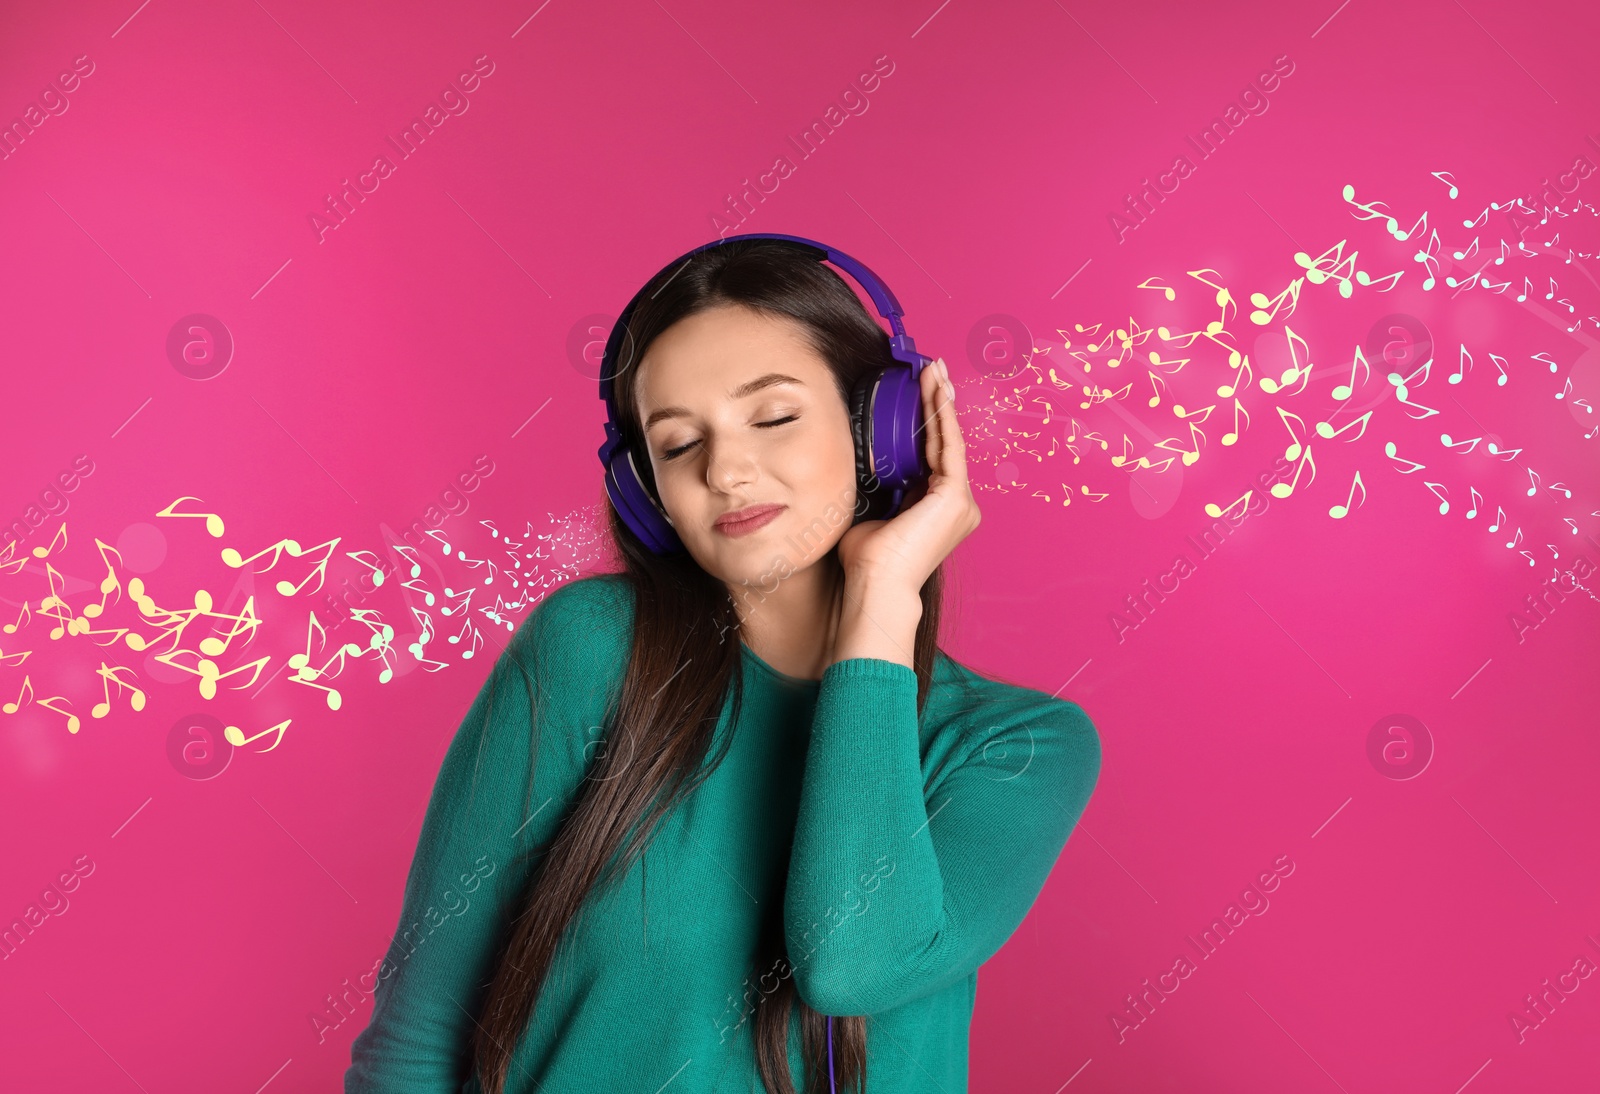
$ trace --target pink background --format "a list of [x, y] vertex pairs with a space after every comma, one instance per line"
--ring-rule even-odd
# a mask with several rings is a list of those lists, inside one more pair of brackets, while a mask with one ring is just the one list
[[[1082, 703], [1103, 735], [1100, 785], [1030, 918], [981, 974], [970, 1067], [974, 1091], [1502, 1091], [1584, 1089], [1600, 1046], [1600, 978], [1570, 976], [1539, 1013], [1525, 997], [1600, 956], [1594, 595], [1572, 587], [1528, 611], [1544, 580], [1600, 560], [1596, 416], [1573, 399], [1600, 399], [1600, 318], [1595, 275], [1597, 178], [1560, 174], [1600, 160], [1594, 5], [1526, 3], [1128, 5], [1078, 2], [750, 6], [699, 2], [489, 5], [121, 2], [6, 15], [0, 38], [0, 120], [23, 114], [77, 57], [94, 68], [0, 165], [5, 422], [0, 516], [22, 540], [0, 574], [5, 623], [30, 604], [27, 624], [0, 637], [0, 716], [1, 924], [55, 909], [0, 965], [3, 1090], [333, 1090], [372, 1005], [329, 1006], [384, 954], [437, 765], [507, 632], [553, 584], [603, 566], [592, 344], [636, 287], [671, 258], [716, 236], [726, 202], [786, 154], [794, 168], [737, 228], [803, 234], [855, 254], [894, 286], [919, 347], [952, 363], [985, 523], [953, 561], [960, 597], [945, 644], [957, 658]], [[195, 675], [97, 635], [50, 636], [51, 570], [73, 614], [100, 599], [101, 541], [122, 585], [94, 626], [155, 635], [127, 591], [136, 576], [163, 608], [188, 608], [201, 588], [234, 615], [252, 594], [260, 628], [216, 659], [231, 676], [206, 700]], [[1279, 406], [1312, 426], [1333, 412], [1360, 343], [1373, 365], [1335, 425], [1374, 411], [1363, 434], [1311, 440], [1316, 476], [1242, 521], [1211, 556], [1190, 542], [1285, 452]], [[364, 624], [329, 608], [408, 529], [423, 546], [416, 590], [387, 583], [354, 602], [394, 629], [391, 680]], [[233, 354], [209, 380], [180, 373], [166, 347], [174, 325], [198, 312], [227, 329]], [[479, 57], [493, 72], [409, 159], [386, 144]], [[1306, 271], [1295, 251], [1399, 282], [1310, 285], [1268, 324], [1251, 323], [1249, 293], [1277, 294]], [[1404, 243], [1340, 196], [1346, 183], [1409, 227], [1426, 211], [1446, 253], [1434, 289]], [[1190, 945], [1280, 855], [1295, 869], [1212, 957]], [[1277, 58], [1294, 69], [1208, 158], [1189, 143]], [[808, 158], [789, 142], [880, 57], [894, 69]], [[359, 643], [336, 677], [340, 710], [288, 668], [315, 611], [330, 633], [312, 663]], [[1179, 339], [1218, 318], [1254, 369], [1238, 396], [1251, 424], [1233, 446], [1225, 346]], [[1216, 407], [1193, 466], [1114, 467], [1118, 451], [1159, 464], [1182, 429], [1172, 407]], [[388, 149], [396, 169], [320, 239], [309, 217]], [[1185, 153], [1194, 169], [1120, 241], [1108, 216]], [[1424, 364], [1388, 315], [1425, 325], [1437, 358], [1401, 404], [1385, 373]], [[1272, 396], [1258, 382], [1289, 367], [1285, 326], [1306, 341], [1314, 373]], [[1513, 223], [1503, 205], [1549, 184], [1564, 213]], [[1144, 333], [1115, 369], [1086, 343], [1132, 323]], [[102, 661], [148, 694], [136, 713], [124, 692], [101, 719]], [[1128, 1003], [1186, 953], [1195, 970], [1135, 1012]], [[1148, 351], [1185, 363], [1151, 408]], [[290, 718], [288, 730], [231, 750], [219, 726], [259, 733]], [[1395, 714], [1423, 727], [1372, 760]], [[181, 497], [225, 526], [156, 515]], [[48, 891], [76, 861], [84, 873], [62, 907]], [[224, 564], [222, 548], [260, 557], [259, 575]], [[417, 669], [418, 609], [438, 632]], [[1359, 470], [1366, 501], [1336, 521]], [[1181, 552], [1193, 569], [1151, 594]], [[1085, 408], [1080, 379], [1117, 393]], [[1200, 270], [1237, 301], [1224, 316]]]

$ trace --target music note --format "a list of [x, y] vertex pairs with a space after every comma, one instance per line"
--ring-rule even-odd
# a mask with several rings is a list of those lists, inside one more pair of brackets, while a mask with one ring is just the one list
[[[1122, 467], [1128, 459], [1131, 452], [1131, 441], [1125, 432], [1124, 437], [1124, 447], [1122, 455], [1111, 456], [1111, 462], [1114, 467]], [[1148, 458], [1139, 456], [1136, 467], [1141, 468], [1148, 468], [1150, 464]]]
[[1223, 515], [1242, 503], [1246, 503], [1253, 493], [1253, 490], [1248, 490], [1242, 496], [1225, 508], [1220, 507], [1214, 503], [1209, 502], [1204, 505], [1204, 510], [1207, 515], [1215, 519], [1221, 519]]
[[442, 546], [442, 553], [446, 556], [452, 555], [452, 548], [441, 531], [434, 529], [425, 530], [424, 534], [436, 539]]
[[1472, 498], [1472, 505], [1465, 515], [1466, 519], [1473, 519], [1477, 516], [1478, 510], [1478, 506], [1482, 500], [1481, 495], [1473, 488], [1469, 487]]
[[1463, 342], [1460, 347], [1460, 362], [1457, 373], [1451, 375], [1448, 379], [1448, 383], [1455, 384], [1460, 382], [1473, 363], [1471, 354], [1466, 349]]
[[21, 609], [17, 618], [14, 622], [5, 624], [3, 629], [6, 634], [15, 633], [22, 627], [26, 626], [31, 619], [31, 614], [26, 598], [22, 603]]
[[1507, 374], [1504, 367], [1506, 362], [1504, 358], [1500, 357], [1492, 352], [1489, 352], [1489, 356], [1496, 367], [1499, 373], [1496, 385], [1503, 386], [1507, 383]]
[[1144, 289], [1151, 289], [1163, 292], [1167, 301], [1171, 301], [1175, 300], [1175, 290], [1171, 287], [1159, 284], [1153, 284], [1151, 283], [1159, 281], [1159, 277], [1153, 276], [1138, 284], [1137, 288]]
[[1526, 301], [1528, 293], [1532, 289], [1531, 280], [1525, 276], [1524, 280], [1525, 282], [1523, 292], [1516, 298], [1517, 302], [1522, 302]]
[[1330, 421], [1319, 422], [1315, 427], [1317, 434], [1325, 439], [1334, 439], [1350, 429], [1360, 426], [1356, 435], [1344, 443], [1351, 443], [1360, 439], [1364, 434], [1367, 425], [1374, 412], [1369, 410], [1365, 414], [1335, 431]]
[[1366, 493], [1359, 469], [1355, 474], [1350, 493], [1346, 503], [1333, 505], [1329, 511], [1329, 516], [1335, 519], [1342, 519], [1348, 515], [1352, 508], [1351, 503], [1358, 488], [1361, 493], [1361, 501], [1355, 504], [1354, 508], [1359, 508], [1366, 499]]
[[282, 740], [284, 732], [291, 723], [292, 719], [286, 719], [277, 725], [261, 731], [249, 737], [245, 737], [243, 733], [238, 727], [230, 725], [224, 728], [224, 738], [235, 747], [241, 747], [271, 733], [277, 734], [271, 745], [256, 751], [263, 752], [274, 750]]
[[34, 692], [31, 683], [31, 676], [26, 674], [16, 701], [9, 701], [3, 704], [0, 708], [6, 714], [13, 714], [32, 701]]
[[[1392, 274], [1374, 279], [1368, 272], [1357, 270], [1356, 279], [1361, 286], [1375, 286], [1379, 292], [1386, 292], [1391, 290], [1402, 276], [1405, 271], [1397, 271]], [[1388, 282], [1388, 286], [1384, 286], [1383, 282]]]
[[202, 502], [199, 498], [185, 496], [177, 499], [164, 509], [154, 514], [159, 517], [173, 517], [204, 518], [206, 522], [206, 531], [215, 538], [220, 538], [224, 533], [224, 524], [220, 515], [213, 513], [201, 513], [179, 512], [176, 508], [179, 503], [189, 501]]
[[1520, 453], [1523, 449], [1519, 449], [1506, 450], [1497, 448], [1496, 442], [1490, 441], [1487, 446], [1489, 454], [1502, 457], [1509, 461], [1514, 460]]
[[[1217, 388], [1217, 396], [1224, 398], [1232, 397], [1245, 386], [1247, 386], [1253, 374], [1250, 368], [1248, 357], [1244, 356], [1240, 360], [1231, 382], [1227, 384], [1221, 385]], [[1239, 384], [1239, 375], [1242, 371], [1245, 375], [1244, 385]]]
[[1452, 199], [1457, 198], [1459, 191], [1452, 175], [1447, 171], [1435, 171], [1432, 175], [1449, 186], [1448, 196]]
[[1539, 484], [1539, 478], [1536, 473], [1529, 467], [1527, 470], [1531, 484], [1527, 491], [1527, 496], [1531, 497], [1535, 495]]
[[1522, 542], [1522, 531], [1519, 525], [1515, 532], [1514, 539], [1506, 544], [1507, 549], [1514, 549]]
[[[1283, 425], [1290, 436], [1291, 442], [1285, 449], [1284, 458], [1290, 460], [1299, 458], [1302, 448], [1302, 434], [1306, 432], [1306, 423], [1299, 416], [1280, 407], [1275, 407]], [[1299, 434], [1290, 424], [1289, 419], [1293, 419], [1300, 427]]]
[[1463, 251], [1459, 251], [1453, 252], [1453, 257], [1458, 261], [1469, 260], [1476, 255], [1478, 250], [1479, 240], [1476, 235], [1467, 250]]
[[1271, 486], [1270, 491], [1273, 497], [1281, 499], [1289, 497], [1298, 485], [1301, 472], [1309, 466], [1311, 474], [1307, 481], [1308, 486], [1314, 479], [1316, 470], [1310, 447], [1307, 445], [1295, 471], [1292, 481], [1287, 483], [1277, 482]]
[[1430, 230], [1429, 242], [1426, 250], [1418, 250], [1413, 257], [1414, 261], [1423, 263], [1428, 274], [1423, 283], [1422, 287], [1424, 291], [1431, 290], [1435, 285], [1440, 264], [1435, 257], [1440, 246], [1436, 230]]
[[1547, 353], [1541, 352], [1532, 354], [1532, 358], [1543, 362], [1549, 364], [1549, 371], [1553, 374], [1557, 372], [1558, 365]]
[[1300, 379], [1302, 389], [1312, 370], [1312, 365], [1308, 363], [1302, 368], [1301, 363], [1301, 350], [1305, 350], [1305, 356], [1309, 359], [1309, 348], [1306, 341], [1286, 326], [1285, 333], [1291, 356], [1291, 365], [1283, 372], [1278, 380], [1267, 377], [1262, 378], [1260, 385], [1263, 391], [1269, 394], [1274, 394]]
[[66, 527], [64, 522], [58, 529], [50, 544], [42, 547], [36, 546], [31, 550], [35, 558], [42, 559], [48, 558], [58, 546], [65, 547], [67, 542]]
[[1495, 522], [1488, 527], [1488, 531], [1491, 533], [1498, 531], [1505, 519], [1505, 515], [1502, 507], [1497, 506], [1497, 516]]
[[1481, 437], [1468, 440], [1458, 441], [1453, 441], [1450, 434], [1444, 432], [1441, 436], [1441, 442], [1445, 447], [1455, 449], [1466, 445], [1466, 452], [1470, 453], [1482, 439]]
[[[1159, 405], [1161, 396], [1161, 389], [1165, 387], [1165, 382], [1161, 380], [1158, 374], [1151, 372], [1146, 373], [1151, 382], [1152, 388], [1154, 393], [1147, 403], [1150, 408], [1154, 408]], [[1047, 409], [1045, 421], [1047, 423], [1049, 419]]]
[[130, 705], [135, 712], [142, 711], [146, 704], [146, 693], [135, 685], [123, 683], [117, 673], [128, 672], [137, 680], [137, 674], [130, 668], [125, 667], [109, 668], [103, 660], [96, 671], [103, 679], [104, 700], [91, 708], [91, 717], [97, 719], [105, 717], [109, 714], [112, 705], [108, 688], [113, 681], [119, 687], [119, 697], [123, 689], [132, 690]]
[[1351, 398], [1355, 385], [1355, 377], [1358, 366], [1363, 372], [1362, 384], [1365, 385], [1370, 376], [1370, 367], [1365, 359], [1359, 344], [1354, 351], [1350, 380], [1348, 384], [1337, 385], [1332, 392], [1332, 398], [1342, 402]]
[[1398, 456], [1396, 442], [1390, 441], [1385, 444], [1386, 456], [1398, 463], [1409, 464], [1408, 468], [1401, 469], [1400, 473], [1409, 474], [1425, 468], [1425, 465]]
[[1190, 421], [1189, 426], [1191, 433], [1190, 440], [1194, 447], [1190, 450], [1177, 443], [1176, 437], [1166, 439], [1156, 442], [1156, 447], [1179, 453], [1185, 466], [1191, 466], [1198, 460], [1200, 444], [1204, 442], [1205, 436], [1194, 423]]
[[1442, 484], [1435, 483], [1424, 481], [1424, 485], [1437, 497], [1440, 499], [1439, 515], [1444, 515], [1448, 513], [1449, 505], [1447, 498], [1447, 488]]
[[1244, 409], [1239, 399], [1234, 397], [1234, 418], [1233, 429], [1221, 437], [1221, 445], [1230, 446], [1237, 442], [1242, 432], [1240, 425], [1240, 418], [1242, 414], [1246, 428], [1249, 424], [1249, 415]]
[[75, 734], [79, 731], [81, 724], [79, 717], [67, 710], [61, 709], [51, 705], [56, 702], [71, 703], [64, 696], [52, 696], [50, 699], [38, 699], [39, 705], [67, 718], [67, 728], [69, 733]]
[[[1251, 293], [1250, 300], [1255, 309], [1250, 316], [1251, 322], [1257, 325], [1265, 325], [1271, 322], [1286, 301], [1289, 305], [1284, 317], [1293, 313], [1298, 303], [1298, 298], [1304, 279], [1296, 278], [1276, 297], [1268, 298], [1265, 294], [1258, 292]], [[1349, 292], [1344, 290], [1348, 282], [1341, 282], [1341, 290], [1344, 296], [1349, 297]]]

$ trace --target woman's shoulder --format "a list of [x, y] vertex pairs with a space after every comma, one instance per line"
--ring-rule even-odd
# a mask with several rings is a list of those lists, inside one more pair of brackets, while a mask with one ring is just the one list
[[942, 649], [937, 652], [928, 712], [939, 729], [963, 739], [968, 748], [978, 748], [996, 737], [1025, 729], [1031, 734], [1042, 733], [1062, 741], [1071, 750], [1099, 764], [1100, 735], [1088, 712], [1077, 702], [980, 671], [952, 657]]
[[592, 674], [596, 668], [614, 664], [619, 671], [626, 659], [631, 636], [634, 607], [632, 586], [623, 574], [598, 573], [567, 581], [545, 595], [518, 627], [511, 646], [523, 660], [536, 662], [546, 670], [554, 668], [557, 672]]

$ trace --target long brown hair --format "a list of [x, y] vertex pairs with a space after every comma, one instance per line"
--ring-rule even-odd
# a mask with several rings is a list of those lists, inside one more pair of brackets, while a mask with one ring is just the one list
[[[725, 702], [736, 721], [743, 696], [738, 612], [727, 586], [701, 568], [687, 552], [655, 556], [607, 503], [613, 540], [635, 606], [632, 646], [619, 694], [610, 707], [604, 741], [551, 841], [531, 854], [542, 854], [510, 926], [479, 1015], [473, 1045], [475, 1063], [485, 1094], [502, 1094], [517, 1040], [525, 1029], [562, 937], [592, 891], [622, 877], [648, 844], [661, 817], [709, 776], [724, 756], [727, 744], [707, 765], [706, 756]], [[631, 370], [654, 339], [679, 320], [712, 308], [734, 305], [796, 321], [830, 369], [845, 400], [862, 372], [892, 364], [888, 337], [842, 278], [815, 258], [781, 241], [747, 239], [708, 249], [651, 279], [632, 314], [614, 389], [621, 429], [653, 494], [655, 487], [640, 426]], [[759, 1069], [768, 1094], [795, 1094], [787, 1055], [791, 1007], [799, 1003], [806, 1093], [827, 1091], [827, 1018], [798, 998], [786, 952], [781, 901], [768, 914], [759, 969], [776, 970], [777, 986], [761, 993], [751, 1026]], [[930, 688], [938, 635], [943, 575], [937, 568], [919, 592], [923, 609], [913, 652], [920, 715]], [[866, 1029], [864, 1016], [834, 1017], [835, 1078], [840, 1089], [866, 1089]]]

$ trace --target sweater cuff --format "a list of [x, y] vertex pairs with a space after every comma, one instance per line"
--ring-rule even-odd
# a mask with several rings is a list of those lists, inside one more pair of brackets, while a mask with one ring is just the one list
[[919, 722], [916, 704], [918, 683], [916, 673], [904, 664], [876, 658], [860, 657], [835, 662], [826, 669], [822, 678], [813, 732], [825, 735], [829, 729], [849, 729], [858, 736], [864, 726], [890, 727]]

